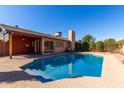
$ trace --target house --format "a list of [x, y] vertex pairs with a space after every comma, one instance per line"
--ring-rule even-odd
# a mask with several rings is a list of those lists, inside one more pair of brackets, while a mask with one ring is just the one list
[[21, 28], [17, 26], [12, 26], [1, 24], [0, 25], [0, 55], [3, 56], [7, 56], [9, 55], [11, 59], [12, 57], [12, 55], [23, 54], [30, 54], [32, 53], [44, 55], [58, 53], [65, 52], [65, 50], [70, 49], [72, 51], [76, 50], [75, 49], [75, 32], [71, 30], [69, 32], [68, 39], [62, 38], [60, 32], [56, 34], [56, 36], [48, 34], [46, 34], [29, 30]]

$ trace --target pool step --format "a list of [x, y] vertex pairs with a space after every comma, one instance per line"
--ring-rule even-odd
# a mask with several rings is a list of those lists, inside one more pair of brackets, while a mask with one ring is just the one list
[[37, 70], [38, 72], [42, 74], [42, 76], [44, 76], [48, 79], [56, 80], [56, 79], [46, 73], [41, 70]]
[[30, 69], [26, 68], [28, 69], [23, 70], [26, 72], [31, 75], [36, 76], [40, 75], [39, 74], [34, 72]]
[[46, 79], [50, 79], [54, 80], [56, 79], [52, 77], [40, 70], [34, 70], [36, 69], [29, 70], [31, 69], [27, 69], [24, 71], [30, 74], [30, 75], [37, 76], [41, 76]]

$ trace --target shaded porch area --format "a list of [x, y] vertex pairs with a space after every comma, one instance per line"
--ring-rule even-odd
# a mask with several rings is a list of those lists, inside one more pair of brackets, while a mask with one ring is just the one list
[[6, 38], [2, 41], [1, 45], [3, 49], [0, 51], [3, 56], [8, 56], [9, 54], [11, 60], [13, 55], [28, 54], [42, 54], [42, 37], [34, 36], [36, 35], [27, 34], [20, 32], [10, 32], [5, 36], [3, 37]]

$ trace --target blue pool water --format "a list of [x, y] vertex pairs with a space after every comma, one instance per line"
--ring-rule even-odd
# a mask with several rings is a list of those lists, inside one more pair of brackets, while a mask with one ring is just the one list
[[73, 53], [69, 54], [62, 55], [49, 57], [36, 60], [33, 61], [33, 62], [26, 65], [22, 67], [21, 67], [24, 71], [33, 76], [37, 79], [42, 82], [54, 81], [55, 80], [66, 78], [72, 78], [82, 76], [88, 76], [101, 77], [102, 70], [103, 58], [102, 56], [97, 56], [90, 54]]

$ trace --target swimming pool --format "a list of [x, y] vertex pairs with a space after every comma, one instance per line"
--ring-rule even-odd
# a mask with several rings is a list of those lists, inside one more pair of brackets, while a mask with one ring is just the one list
[[47, 82], [61, 79], [66, 78], [70, 78], [82, 76], [88, 76], [101, 77], [102, 70], [103, 58], [102, 56], [98, 56], [90, 54], [75, 53], [71, 53], [69, 54], [61, 55], [57, 56], [53, 56], [45, 58], [40, 58], [42, 59], [35, 60], [32, 62], [23, 66], [24, 67], [21, 67], [25, 72], [33, 76], [37, 79], [42, 82]]

